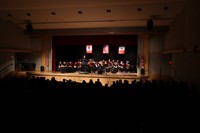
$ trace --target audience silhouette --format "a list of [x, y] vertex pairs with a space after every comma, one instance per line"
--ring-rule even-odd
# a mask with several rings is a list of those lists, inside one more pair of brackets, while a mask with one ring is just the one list
[[[50, 109], [45, 111], [51, 113], [45, 122], [50, 126], [60, 125], [63, 124], [66, 126], [66, 120], [70, 123], [63, 131], [84, 132], [124, 133], [133, 132], [139, 133], [146, 132], [169, 132], [173, 131], [180, 132], [184, 131], [193, 132], [197, 127], [192, 119], [197, 117], [194, 111], [197, 111], [198, 104], [188, 101], [194, 98], [198, 98], [199, 96], [196, 88], [190, 86], [185, 82], [154, 80], [139, 81], [133, 80], [130, 84], [126, 79], [125, 81], [119, 80], [114, 81], [111, 86], [103, 85], [99, 79], [96, 81], [90, 80], [88, 83], [84, 80], [80, 83], [70, 80], [63, 79], [62, 81], [57, 81], [54, 76], [50, 80], [43, 77], [14, 77], [10, 78], [5, 78], [0, 80], [2, 86], [1, 90], [1, 94], [5, 96], [5, 99], [14, 99], [13, 102], [18, 98], [24, 98], [25, 102], [29, 98], [39, 99], [40, 98], [46, 98], [42, 105], [38, 110], [40, 110], [49, 103], [50, 107], [54, 106], [54, 111]], [[54, 101], [62, 97], [65, 100], [59, 103]], [[55, 108], [55, 105], [62, 104], [66, 109], [58, 107]], [[190, 106], [190, 113], [184, 110]], [[63, 120], [59, 122], [58, 118], [62, 118]], [[192, 107], [191, 103], [196, 105]], [[180, 112], [185, 113], [182, 116]], [[52, 98], [53, 100], [47, 99]], [[29, 102], [26, 106], [30, 104]], [[172, 102], [168, 101], [172, 100]]]

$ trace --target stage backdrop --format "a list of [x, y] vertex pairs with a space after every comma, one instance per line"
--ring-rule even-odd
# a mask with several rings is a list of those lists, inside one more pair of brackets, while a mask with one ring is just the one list
[[[103, 59], [106, 60], [110, 59], [113, 60], [117, 60], [116, 59], [125, 61], [128, 60], [133, 66], [134, 67], [136, 66], [137, 58], [137, 47], [138, 39], [137, 35], [91, 35], [85, 36], [87, 35], [81, 36], [53, 36], [53, 65], [52, 67], [55, 72], [57, 70], [58, 62], [60, 61], [64, 61], [68, 62], [70, 61], [75, 62], [82, 58], [85, 55], [87, 59], [93, 59], [98, 61]], [[86, 46], [91, 44], [92, 48], [92, 53], [87, 53], [86, 50]], [[119, 54], [119, 48], [121, 47], [125, 47], [125, 50], [124, 54]], [[108, 53], [103, 53], [103, 48], [105, 48], [105, 46], [108, 46]]]

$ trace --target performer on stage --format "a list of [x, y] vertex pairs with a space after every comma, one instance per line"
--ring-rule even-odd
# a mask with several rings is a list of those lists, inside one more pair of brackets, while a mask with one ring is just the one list
[[125, 66], [125, 72], [130, 72], [130, 65], [129, 61], [126, 61]]
[[89, 64], [89, 72], [94, 73], [95, 73], [95, 63], [94, 59], [89, 59], [88, 66]]
[[66, 61], [64, 61], [60, 68], [60, 72], [62, 73], [66, 73], [67, 67]]
[[110, 71], [113, 73], [117, 73], [119, 68], [119, 60], [117, 59], [118, 60], [114, 61], [112, 70]]
[[82, 59], [82, 64], [81, 68], [82, 66], [82, 71], [85, 72], [87, 72], [88, 63], [88, 59], [87, 61], [85, 54]]
[[112, 68], [112, 63], [110, 59], [108, 59], [107, 63], [106, 72], [110, 72]]
[[62, 67], [62, 62], [60, 61], [59, 60], [58, 68], [57, 68], [60, 72], [61, 65]]
[[100, 59], [99, 64], [97, 72], [98, 70], [98, 74], [102, 74], [104, 72], [103, 65], [103, 60], [101, 60]]
[[82, 59], [82, 64], [85, 65], [87, 64], [87, 60], [85, 54]]
[[120, 73], [121, 72], [125, 71], [124, 70], [124, 67], [125, 65], [123, 61], [120, 61], [119, 66]]

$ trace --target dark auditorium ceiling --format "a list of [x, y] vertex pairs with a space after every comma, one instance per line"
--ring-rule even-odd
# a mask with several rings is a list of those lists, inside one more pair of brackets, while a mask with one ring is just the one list
[[97, 28], [120, 27], [145, 27], [148, 19], [153, 19], [154, 26], [168, 26], [184, 7], [185, 5], [185, 0], [1, 0], [0, 9], [0, 19], [13, 22], [25, 30], [27, 23], [32, 23], [33, 28], [38, 30], [49, 29], [63, 29], [86, 28]]

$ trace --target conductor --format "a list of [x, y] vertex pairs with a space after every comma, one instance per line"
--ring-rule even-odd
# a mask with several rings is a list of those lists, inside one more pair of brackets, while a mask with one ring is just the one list
[[82, 59], [82, 69], [80, 69], [84, 72], [87, 72], [88, 63], [88, 59], [87, 61], [85, 54]]

